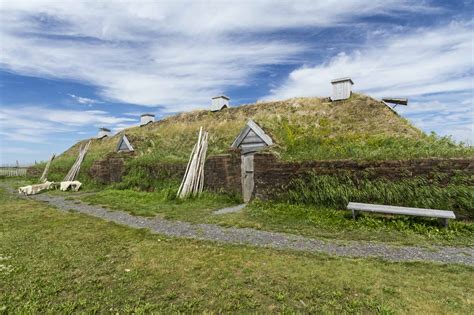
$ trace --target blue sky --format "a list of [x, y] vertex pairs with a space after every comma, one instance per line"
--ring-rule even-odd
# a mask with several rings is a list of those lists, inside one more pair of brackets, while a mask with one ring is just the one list
[[456, 140], [474, 144], [474, 56], [473, 1], [413, 1], [405, 0], [341, 1], [128, 1], [0, 1], [0, 164], [19, 162], [24, 164], [47, 159], [53, 153], [61, 153], [75, 142], [96, 135], [98, 127], [108, 127], [116, 131], [137, 124], [141, 112], [154, 112], [158, 118], [178, 112], [206, 108], [212, 96], [222, 94], [230, 96], [232, 105], [304, 96], [330, 96], [330, 79], [349, 76], [354, 80], [354, 91], [366, 93], [374, 97], [409, 97], [409, 107], [397, 107], [398, 112], [426, 132], [434, 131], [441, 135], [450, 135]]

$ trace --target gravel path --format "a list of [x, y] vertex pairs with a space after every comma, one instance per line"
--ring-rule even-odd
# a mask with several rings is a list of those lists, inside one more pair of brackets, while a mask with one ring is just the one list
[[219, 209], [213, 212], [213, 214], [218, 215], [230, 213], [233, 213], [238, 212], [244, 209], [246, 205], [247, 204], [242, 204], [232, 207], [230, 207]]
[[174, 237], [180, 237], [234, 244], [241, 244], [280, 249], [329, 254], [330, 255], [354, 257], [375, 257], [390, 261], [427, 261], [443, 263], [452, 263], [468, 265], [474, 265], [474, 248], [444, 247], [425, 248], [410, 246], [392, 246], [384, 244], [359, 241], [343, 242], [332, 240], [320, 240], [282, 233], [261, 231], [248, 228], [228, 228], [210, 224], [193, 224], [185, 222], [167, 220], [159, 218], [149, 218], [134, 216], [122, 211], [113, 211], [97, 206], [93, 206], [74, 200], [67, 200], [62, 196], [55, 196], [43, 194], [28, 197], [29, 198], [47, 202], [63, 211], [73, 210], [109, 221], [135, 228], [146, 228], [153, 232]]

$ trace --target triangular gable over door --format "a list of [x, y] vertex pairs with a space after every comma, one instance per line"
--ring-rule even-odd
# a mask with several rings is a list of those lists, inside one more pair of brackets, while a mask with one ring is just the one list
[[125, 152], [134, 151], [134, 150], [127, 137], [125, 136], [127, 135], [123, 135], [119, 141], [117, 145], [116, 151], [119, 152]]
[[249, 120], [246, 125], [234, 141], [231, 147], [234, 148], [239, 148], [243, 154], [253, 153], [262, 149], [267, 146], [272, 145], [273, 143], [272, 139], [265, 133], [261, 127], [256, 124], [253, 120]]

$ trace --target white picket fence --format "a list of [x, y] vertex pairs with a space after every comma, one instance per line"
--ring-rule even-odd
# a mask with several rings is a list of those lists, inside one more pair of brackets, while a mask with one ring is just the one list
[[0, 167], [0, 176], [11, 177], [26, 176], [27, 172], [27, 167]]

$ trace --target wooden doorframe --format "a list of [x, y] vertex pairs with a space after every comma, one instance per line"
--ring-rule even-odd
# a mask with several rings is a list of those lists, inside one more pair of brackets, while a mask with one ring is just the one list
[[241, 174], [242, 194], [243, 200], [246, 204], [252, 199], [255, 184], [254, 181], [254, 152], [250, 153], [241, 155]]

